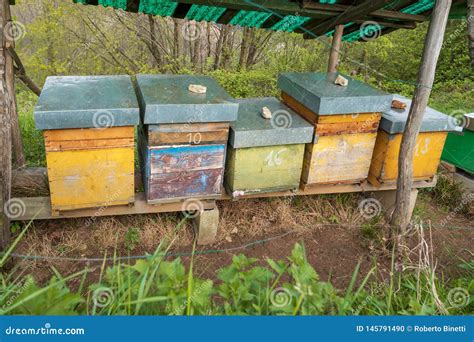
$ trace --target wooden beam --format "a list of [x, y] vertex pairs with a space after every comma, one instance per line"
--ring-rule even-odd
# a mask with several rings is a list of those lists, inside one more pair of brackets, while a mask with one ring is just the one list
[[398, 227], [400, 233], [404, 233], [409, 224], [409, 201], [411, 189], [413, 181], [413, 159], [418, 135], [431, 92], [434, 81], [436, 67], [442, 46], [451, 4], [452, 0], [437, 0], [434, 9], [426, 38], [422, 60], [417, 79], [417, 84], [401, 144], [399, 158], [398, 184], [396, 200], [396, 207], [391, 222], [393, 226]]
[[11, 122], [11, 95], [8, 90], [8, 79], [15, 76], [9, 73], [7, 66], [7, 45], [11, 43], [4, 32], [6, 26], [10, 19], [9, 0], [0, 0], [0, 36], [0, 155], [0, 246], [0, 250], [4, 250], [9, 245], [11, 236], [10, 233], [10, 217], [8, 209], [10, 203], [11, 185], [11, 151], [12, 147], [10, 122]]
[[[370, 13], [371, 16], [386, 19], [392, 19], [408, 21], [421, 22], [426, 21], [428, 17], [421, 15], [417, 15], [406, 13], [401, 12], [394, 10], [379, 9]], [[303, 9], [326, 10], [331, 11], [335, 11], [341, 13], [355, 6], [335, 4], [331, 5], [327, 4], [323, 4], [310, 1], [303, 1]], [[403, 1], [396, 5], [398, 6], [402, 5]], [[412, 1], [405, 1], [405, 3], [414, 2]]]
[[309, 29], [310, 33], [305, 33], [304, 36], [306, 38], [318, 37], [333, 29], [338, 25], [345, 24], [355, 20], [362, 19], [373, 12], [377, 10], [382, 8], [391, 2], [391, 0], [371, 0], [363, 2], [359, 5], [350, 7], [345, 11], [334, 18], [329, 19]]
[[469, 46], [471, 61], [471, 66], [474, 67], [474, 0], [468, 0], [468, 10], [467, 14], [468, 24], [468, 34]]
[[[20, 215], [13, 217], [12, 220], [17, 221], [42, 220], [68, 218], [91, 217], [142, 214], [172, 212], [178, 212], [183, 210], [183, 202], [179, 201], [168, 203], [164, 203], [151, 205], [146, 202], [144, 193], [140, 192], [135, 194], [135, 204], [131, 206], [127, 205], [75, 210], [60, 212], [60, 216], [53, 216], [51, 213], [50, 197], [45, 196], [39, 197], [19, 197], [14, 199], [18, 202], [22, 204], [23, 209]], [[307, 185], [297, 192], [287, 191], [246, 195], [236, 199], [263, 198], [313, 195], [326, 194], [349, 193], [360, 193], [396, 190], [396, 184], [392, 183], [385, 183], [378, 187], [366, 182], [356, 184]], [[220, 196], [217, 196], [213, 199], [198, 199], [203, 205], [203, 210], [212, 209], [216, 200], [235, 200], [229, 195], [225, 193]], [[437, 177], [430, 180], [417, 181], [413, 183], [413, 189], [427, 188], [431, 188], [435, 186], [437, 182]], [[37, 169], [28, 171], [28, 174], [37, 174], [38, 181], [44, 180], [44, 176]]]
[[340, 50], [342, 46], [342, 38], [344, 30], [344, 26], [343, 25], [339, 25], [337, 26], [336, 26], [332, 41], [332, 43], [331, 47], [328, 67], [328, 71], [329, 73], [333, 73], [337, 72], [337, 68], [339, 63], [339, 58]]
[[[178, 202], [158, 204], [153, 205], [147, 204], [144, 193], [137, 193], [135, 197], [135, 201], [134, 205], [106, 206], [98, 208], [83, 209], [60, 212], [58, 217], [51, 214], [51, 204], [50, 197], [36, 197], [16, 198], [17, 203], [22, 203], [24, 209], [21, 214], [11, 219], [17, 221], [42, 220], [50, 219], [73, 218], [78, 218], [85, 217], [92, 218], [106, 216], [117, 216], [155, 213], [176, 212], [184, 211], [183, 202]], [[203, 209], [213, 209], [215, 206], [215, 200], [200, 200]]]

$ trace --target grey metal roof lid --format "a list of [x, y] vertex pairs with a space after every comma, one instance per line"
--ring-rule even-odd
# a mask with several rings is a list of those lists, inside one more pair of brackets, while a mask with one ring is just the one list
[[139, 121], [139, 108], [138, 103], [131, 79], [128, 75], [118, 75], [114, 76], [56, 76], [47, 78], [34, 112], [36, 127], [41, 130], [79, 128], [101, 128], [138, 125]]
[[[237, 121], [231, 123], [229, 142], [234, 148], [241, 148], [282, 145], [308, 143], [312, 141], [314, 129], [312, 125], [306, 121], [276, 98], [274, 97], [267, 97], [265, 98], [260, 98], [242, 99], [236, 100], [239, 104], [239, 113]], [[264, 119], [261, 114], [263, 107], [267, 107], [272, 113], [272, 119]]]
[[[145, 124], [170, 123], [226, 122], [234, 121], [237, 119], [238, 105], [232, 97], [212, 78], [208, 76], [196, 75], [175, 75], [163, 74], [161, 75], [137, 75], [137, 80], [142, 119]], [[205, 94], [199, 94], [188, 91], [188, 86], [192, 84], [202, 85], [208, 88]]]
[[[406, 104], [406, 109], [397, 109], [391, 108], [387, 111], [383, 111], [380, 128], [390, 134], [403, 133], [410, 109], [412, 100], [397, 94], [394, 96], [394, 100], [398, 100]], [[429, 107], [427, 107], [423, 117], [423, 120], [420, 132], [452, 131], [454, 131], [456, 126], [457, 126], [456, 119]]]
[[374, 88], [364, 83], [342, 74], [349, 82], [348, 86], [344, 87], [334, 84], [335, 79], [340, 74], [334, 73], [316, 73], [310, 72], [300, 73], [292, 72], [280, 74], [278, 78], [278, 87], [284, 92], [289, 95], [315, 113], [322, 115], [329, 115], [358, 113], [381, 112], [389, 109], [392, 101], [392, 95]]

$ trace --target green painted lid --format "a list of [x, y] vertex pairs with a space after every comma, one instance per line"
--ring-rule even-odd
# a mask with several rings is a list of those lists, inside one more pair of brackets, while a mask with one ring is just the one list
[[[227, 122], [233, 121], [237, 119], [238, 105], [232, 97], [212, 78], [208, 76], [180, 75], [169, 75], [137, 75], [138, 90], [143, 122], [147, 124], [170, 123]], [[191, 84], [207, 86], [207, 90], [205, 94], [199, 94], [188, 91], [188, 87]]]
[[390, 108], [393, 96], [347, 76], [343, 75], [349, 82], [347, 88], [333, 83], [338, 75], [335, 73], [313, 73], [309, 72], [301, 73], [292, 72], [279, 74], [277, 87], [315, 113], [321, 115], [330, 115], [359, 113], [382, 112]]
[[[382, 117], [380, 125], [380, 128], [388, 133], [392, 134], [403, 133], [405, 128], [412, 101], [409, 99], [400, 95], [394, 95], [394, 100], [397, 100], [406, 104], [406, 109], [396, 109], [392, 108], [382, 113]], [[457, 125], [456, 118], [449, 116], [429, 107], [427, 107], [423, 116], [422, 126], [419, 132], [453, 131], [454, 131]]]
[[[230, 129], [229, 144], [235, 148], [241, 148], [295, 144], [308, 143], [312, 141], [314, 128], [311, 124], [306, 121], [276, 98], [271, 97], [263, 98], [242, 99], [236, 100], [239, 104], [239, 112], [237, 121], [232, 123]], [[267, 119], [263, 118], [261, 113], [265, 106], [272, 112], [272, 119]]]
[[101, 128], [138, 125], [139, 121], [139, 108], [132, 82], [130, 77], [125, 75], [117, 76], [56, 76], [47, 78], [34, 112], [36, 127], [41, 130], [79, 128]]

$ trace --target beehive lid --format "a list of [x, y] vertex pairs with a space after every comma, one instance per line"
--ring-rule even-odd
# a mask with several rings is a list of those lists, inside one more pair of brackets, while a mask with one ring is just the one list
[[[392, 134], [403, 133], [411, 106], [411, 100], [400, 95], [394, 95], [394, 99], [402, 102], [406, 104], [406, 109], [395, 109], [391, 108], [387, 111], [383, 112], [380, 127], [382, 129], [388, 133]], [[423, 120], [420, 132], [452, 131], [455, 130], [456, 125], [456, 119], [444, 114], [429, 107], [427, 107], [423, 117]]]
[[[265, 98], [259, 98], [236, 100], [239, 104], [239, 113], [237, 121], [231, 123], [229, 143], [235, 148], [241, 148], [295, 144], [308, 143], [312, 141], [313, 133], [313, 126], [307, 122], [297, 114], [274, 97], [269, 97]], [[261, 114], [263, 107], [267, 107], [272, 113], [272, 119], [264, 119]]]
[[41, 130], [77, 128], [101, 128], [138, 125], [139, 121], [139, 106], [130, 76], [120, 75], [118, 76], [56, 76], [47, 78], [34, 112], [36, 127]]
[[[226, 91], [212, 78], [208, 76], [176, 75], [137, 75], [137, 79], [143, 122], [147, 124], [170, 123], [227, 122], [233, 121], [237, 120], [238, 105]], [[207, 90], [205, 94], [194, 93], [188, 90], [190, 84], [206, 86]]]
[[470, 114], [465, 114], [464, 117], [463, 121], [463, 125], [467, 130], [474, 131], [474, 113], [468, 113]]
[[349, 82], [347, 87], [334, 84], [337, 74], [333, 73], [283, 73], [278, 76], [278, 88], [312, 111], [317, 114], [326, 115], [361, 113], [380, 112], [388, 110], [390, 107], [392, 95], [381, 91], [361, 82], [344, 75]]

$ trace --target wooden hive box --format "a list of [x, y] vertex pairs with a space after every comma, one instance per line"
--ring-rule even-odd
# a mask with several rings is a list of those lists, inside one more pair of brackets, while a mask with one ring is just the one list
[[[138, 75], [137, 80], [142, 122], [139, 137], [140, 160], [148, 203], [159, 203], [186, 199], [191, 197], [208, 198], [217, 197], [222, 194], [222, 190], [227, 143], [229, 131], [229, 123], [237, 118], [238, 105], [211, 77], [203, 76], [160, 75]], [[192, 84], [204, 85], [208, 88], [205, 94], [190, 93], [188, 86]]]
[[[396, 94], [394, 99], [406, 104], [406, 109], [396, 109], [392, 108], [382, 113], [382, 118], [369, 173], [369, 180], [371, 184], [378, 186], [383, 183], [396, 183], [398, 175], [398, 160], [402, 137], [408, 116], [411, 104], [411, 100]], [[454, 130], [454, 121], [447, 116], [427, 106], [418, 138], [413, 163], [413, 176], [415, 180], [427, 180], [433, 178], [437, 171], [448, 131]]]
[[43, 130], [45, 145], [52, 211], [57, 215], [59, 211], [127, 204], [134, 202], [134, 127], [139, 121], [139, 109], [130, 76], [68, 76], [66, 77], [48, 77], [35, 110], [35, 122], [38, 129]]
[[282, 98], [285, 103], [312, 124], [315, 129], [313, 141], [306, 145], [302, 177], [302, 188], [317, 184], [356, 183], [367, 179], [378, 128], [381, 116], [380, 112], [389, 108], [392, 99], [391, 95], [375, 89], [361, 82], [349, 78], [349, 86], [343, 87], [333, 84], [337, 74], [315, 73], [284, 73], [279, 75], [278, 85], [282, 92]]
[[[250, 194], [291, 190], [295, 190], [299, 188], [302, 168], [305, 144], [312, 141], [313, 133], [313, 127], [289, 108], [275, 98], [257, 98], [251, 99], [237, 100], [239, 104], [238, 120], [231, 124], [226, 168], [225, 183], [229, 193], [234, 197]], [[263, 106], [267, 107], [272, 113], [272, 119], [266, 119], [261, 116]]]

